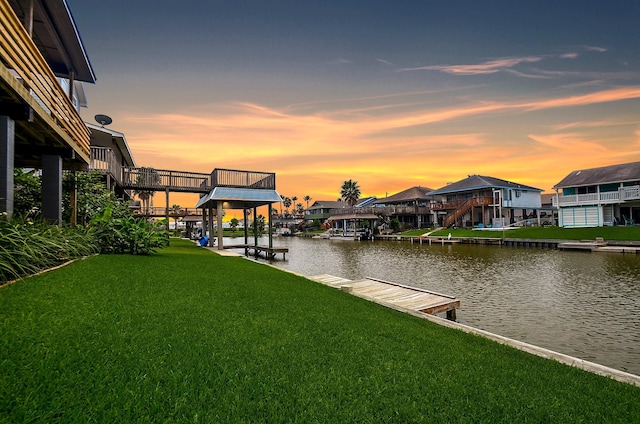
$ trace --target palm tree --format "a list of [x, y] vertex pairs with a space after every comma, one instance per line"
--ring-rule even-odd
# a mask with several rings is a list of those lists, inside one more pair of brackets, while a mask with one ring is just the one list
[[178, 219], [181, 215], [182, 209], [180, 205], [178, 204], [173, 204], [170, 209], [170, 216], [173, 216], [175, 224], [175, 230], [177, 230], [177, 225]]
[[306, 207], [308, 210], [309, 206], [309, 201], [312, 200], [311, 196], [307, 195], [305, 195], [303, 199], [306, 203]]
[[302, 203], [298, 203], [296, 206], [296, 213], [299, 215], [303, 215], [305, 210]]
[[355, 205], [355, 204], [360, 197], [361, 193], [360, 188], [357, 181], [350, 180], [344, 181], [341, 190], [341, 198], [351, 206]]
[[293, 204], [295, 210], [296, 202], [298, 200], [297, 196], [293, 196], [294, 197], [291, 197], [292, 204]]
[[135, 189], [134, 192], [142, 202], [143, 212], [149, 212], [149, 202], [155, 192], [152, 188], [160, 185], [160, 176], [154, 168], [141, 167], [137, 176], [135, 184], [140, 188]]
[[292, 203], [292, 199], [288, 197], [286, 197], [283, 199], [283, 203], [286, 209], [286, 210], [288, 214], [288, 210]]

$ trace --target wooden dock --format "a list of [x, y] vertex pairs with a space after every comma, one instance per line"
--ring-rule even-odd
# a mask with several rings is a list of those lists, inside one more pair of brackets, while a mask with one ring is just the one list
[[251, 251], [251, 255], [257, 258], [260, 254], [264, 254], [267, 259], [275, 259], [277, 254], [282, 254], [284, 260], [286, 260], [286, 254], [290, 250], [287, 248], [276, 248], [264, 246], [258, 246], [247, 244], [241, 244], [235, 245], [224, 246], [224, 249], [245, 249], [245, 256], [249, 256]]
[[598, 248], [607, 246], [607, 243], [602, 241], [585, 240], [581, 241], [573, 241], [563, 242], [558, 244], [558, 249], [563, 250], [588, 250], [593, 251]]
[[561, 250], [587, 250], [593, 252], [617, 253], [640, 254], [640, 247], [636, 246], [630, 246], [618, 245], [610, 246], [606, 241], [600, 240], [593, 241], [589, 240], [583, 240], [581, 241], [572, 241], [559, 243], [557, 247]]
[[333, 287], [341, 289], [355, 295], [395, 309], [419, 312], [430, 314], [445, 313], [448, 319], [455, 321], [456, 317], [456, 310], [460, 305], [460, 301], [454, 297], [418, 288], [372, 278], [367, 278], [355, 281], [326, 274], [314, 276], [308, 278]]

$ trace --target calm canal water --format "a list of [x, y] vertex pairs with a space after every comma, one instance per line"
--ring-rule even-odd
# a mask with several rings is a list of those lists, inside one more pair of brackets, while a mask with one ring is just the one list
[[371, 277], [414, 286], [456, 296], [462, 302], [457, 314], [458, 322], [621, 370], [640, 375], [640, 255], [593, 253], [510, 247], [467, 245], [432, 246], [393, 241], [360, 242], [349, 240], [332, 240], [295, 237], [274, 238], [274, 247], [288, 247], [287, 261], [273, 260], [274, 265], [306, 275], [329, 274], [351, 279]]

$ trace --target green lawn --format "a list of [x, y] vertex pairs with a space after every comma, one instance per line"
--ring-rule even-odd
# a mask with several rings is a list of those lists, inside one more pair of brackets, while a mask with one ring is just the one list
[[172, 246], [151, 257], [103, 255], [81, 260], [64, 268], [0, 288], [0, 422], [319, 422], [323, 423], [476, 422], [632, 422], [640, 418], [640, 389], [512, 349], [479, 337], [453, 330], [369, 302], [297, 276], [240, 258], [219, 256], [183, 240], [172, 240]]

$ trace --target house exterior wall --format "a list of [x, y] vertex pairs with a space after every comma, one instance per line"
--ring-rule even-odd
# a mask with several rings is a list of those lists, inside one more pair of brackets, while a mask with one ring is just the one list
[[536, 209], [541, 207], [541, 192], [515, 189], [503, 189], [503, 207], [530, 209]]
[[565, 187], [560, 188], [557, 197], [553, 199], [553, 205], [558, 208], [559, 226], [567, 227], [578, 226], [601, 226], [621, 224], [636, 222], [635, 218], [640, 216], [640, 185], [635, 182], [620, 182], [597, 184], [587, 186]]

